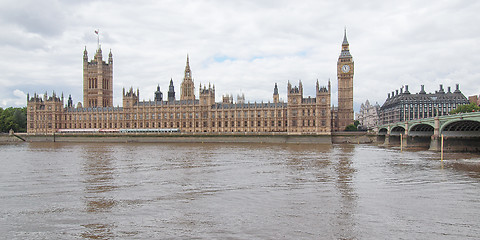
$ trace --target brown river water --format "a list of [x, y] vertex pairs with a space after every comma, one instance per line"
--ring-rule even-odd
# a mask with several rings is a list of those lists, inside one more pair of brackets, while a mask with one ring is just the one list
[[157, 144], [107, 143], [24, 143], [0, 145], [0, 231], [2, 239], [480, 239], [480, 155], [446, 153], [444, 162], [440, 162], [440, 154], [427, 151], [409, 151], [365, 145], [225, 144]]

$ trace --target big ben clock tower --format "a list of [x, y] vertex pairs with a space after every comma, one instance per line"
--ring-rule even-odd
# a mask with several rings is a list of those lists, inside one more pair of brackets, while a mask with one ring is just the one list
[[341, 53], [338, 60], [337, 65], [338, 91], [338, 122], [336, 128], [337, 131], [344, 131], [346, 126], [354, 123], [353, 98], [353, 86], [354, 64], [352, 57], [349, 51], [349, 45], [346, 34], [346, 30], [345, 28], [344, 38], [343, 40]]

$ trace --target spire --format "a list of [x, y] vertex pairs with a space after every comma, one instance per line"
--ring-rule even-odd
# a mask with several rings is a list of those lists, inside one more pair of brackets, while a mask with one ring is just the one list
[[113, 63], [113, 57], [111, 49], [110, 50], [109, 55], [107, 56], [109, 56], [108, 60], [109, 64]]
[[274, 95], [278, 95], [278, 90], [277, 83], [275, 83], [274, 91]]
[[85, 45], [84, 53], [83, 56], [84, 62], [88, 62], [88, 53]]
[[155, 102], [161, 102], [163, 99], [163, 94], [160, 90], [160, 86], [158, 85], [157, 84], [157, 89], [154, 94], [154, 98]]
[[340, 58], [352, 58], [352, 57], [349, 51], [349, 45], [346, 34], [346, 28], [345, 26], [344, 33], [344, 38], [343, 40], [341, 53], [339, 57]]
[[191, 79], [191, 72], [189, 64], [189, 56], [187, 53], [187, 59], [185, 69], [184, 77], [185, 81], [187, 79]]
[[344, 37], [342, 45], [349, 45], [346, 34], [346, 26], [344, 29]]
[[175, 94], [173, 82], [173, 79], [171, 78], [169, 87], [168, 96], [168, 101], [171, 102], [175, 101]]

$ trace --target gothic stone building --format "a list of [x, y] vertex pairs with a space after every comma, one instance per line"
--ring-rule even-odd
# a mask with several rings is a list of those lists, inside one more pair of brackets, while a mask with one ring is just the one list
[[386, 124], [417, 119], [428, 118], [430, 117], [446, 115], [460, 105], [468, 104], [468, 100], [459, 89], [458, 83], [456, 86], [456, 90], [452, 92], [450, 86], [446, 92], [441, 84], [439, 90], [434, 93], [426, 93], [424, 89], [424, 85], [421, 85], [421, 89], [419, 93], [411, 94], [408, 89], [408, 85], [405, 86], [405, 91], [403, 91], [403, 87], [399, 90], [388, 94], [388, 96], [385, 102], [380, 109], [379, 114], [379, 124]]
[[205, 132], [209, 133], [220, 132], [227, 133], [266, 132], [276, 132], [292, 134], [308, 134], [329, 135], [332, 131], [343, 130], [345, 126], [353, 122], [353, 62], [345, 32], [341, 54], [337, 63], [337, 68], [339, 85], [338, 108], [331, 108], [331, 93], [330, 80], [327, 86], [320, 86], [317, 79], [315, 96], [303, 97], [303, 85], [301, 80], [296, 87], [288, 83], [287, 95], [288, 103], [280, 102], [277, 85], [275, 84], [272, 102], [250, 103], [245, 103], [244, 98], [239, 98], [235, 104], [232, 97], [224, 97], [222, 102], [216, 102], [215, 95], [215, 86], [200, 85], [197, 98], [188, 56], [184, 73], [184, 77], [180, 89], [180, 100], [176, 99], [174, 86], [171, 78], [167, 99], [165, 100], [159, 86], [154, 93], [154, 101], [140, 100], [138, 90], [123, 90], [123, 107], [113, 107], [113, 59], [111, 50], [108, 57], [108, 62], [103, 61], [101, 47], [97, 49], [93, 60], [88, 61], [88, 54], [86, 48], [83, 55], [83, 106], [80, 102], [75, 107], [70, 96], [65, 107], [63, 93], [60, 97], [54, 93], [48, 97], [46, 92], [43, 96], [35, 94], [31, 97], [27, 95], [27, 133], [32, 134], [51, 134], [61, 129], [106, 129], [133, 129], [174, 128], [186, 133]]
[[356, 118], [359, 122], [359, 126], [358, 127], [359, 129], [370, 130], [374, 129], [378, 124], [379, 117], [378, 113], [380, 108], [379, 104], [377, 103], [373, 105], [370, 104], [369, 100], [366, 100], [366, 102], [361, 104], [360, 111], [356, 114]]

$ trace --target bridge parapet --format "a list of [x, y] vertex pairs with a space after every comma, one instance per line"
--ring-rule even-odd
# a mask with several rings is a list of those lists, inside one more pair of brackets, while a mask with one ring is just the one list
[[473, 112], [471, 113], [466, 113], [450, 115], [437, 116], [432, 118], [418, 119], [405, 122], [397, 122], [378, 126], [379, 130], [377, 134], [380, 136], [385, 136], [385, 143], [390, 142], [389, 136], [398, 136], [403, 135], [405, 139], [417, 138], [418, 137], [425, 138], [430, 137], [430, 150], [439, 150], [439, 139], [443, 133], [443, 135], [449, 138], [468, 138], [470, 143], [474, 139], [478, 139], [477, 145], [480, 145], [480, 112]]

